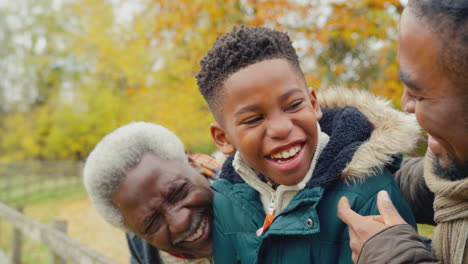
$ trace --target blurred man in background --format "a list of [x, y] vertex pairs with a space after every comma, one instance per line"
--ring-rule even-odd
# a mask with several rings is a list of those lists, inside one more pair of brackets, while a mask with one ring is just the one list
[[[383, 193], [379, 195], [378, 203], [381, 215], [377, 217], [362, 217], [351, 210], [345, 197], [339, 203], [338, 216], [348, 224], [354, 261], [360, 263], [410, 263], [437, 263], [464, 264], [468, 263], [468, 0], [410, 0], [401, 17], [399, 37], [399, 55], [400, 77], [405, 85], [405, 90], [402, 100], [402, 106], [407, 112], [415, 113], [420, 125], [429, 134], [428, 143], [428, 150], [424, 160], [424, 181], [435, 195], [434, 206], [434, 219], [437, 224], [432, 243], [432, 253], [424, 246], [415, 230], [405, 223], [398, 214], [388, 196]], [[424, 188], [420, 188], [422, 173], [408, 173], [399, 179], [401, 183], [413, 187], [402, 191], [416, 201]], [[419, 209], [430, 211], [430, 206]], [[404, 166], [402, 170], [412, 171]], [[411, 166], [421, 166], [414, 162]]]

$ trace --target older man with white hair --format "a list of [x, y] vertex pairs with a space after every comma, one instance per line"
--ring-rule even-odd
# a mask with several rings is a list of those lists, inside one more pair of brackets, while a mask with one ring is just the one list
[[134, 122], [117, 129], [102, 139], [88, 157], [84, 170], [84, 183], [92, 203], [102, 217], [112, 225], [126, 231], [132, 256], [131, 263], [210, 263], [212, 250], [211, 230], [212, 220], [212, 193], [208, 179], [220, 166], [208, 156], [201, 156], [206, 162], [199, 162], [200, 153], [192, 158], [186, 154], [183, 144], [176, 135], [162, 126], [144, 122]]

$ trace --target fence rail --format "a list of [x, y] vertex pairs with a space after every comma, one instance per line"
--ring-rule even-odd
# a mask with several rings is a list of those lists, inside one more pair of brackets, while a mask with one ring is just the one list
[[16, 205], [21, 204], [28, 200], [37, 196], [47, 196], [63, 190], [68, 190], [75, 187], [82, 187], [82, 181], [81, 176], [82, 174], [83, 162], [53, 161], [24, 161], [20, 162], [9, 162], [11, 163], [0, 162], [0, 201], [9, 205]]
[[[47, 246], [55, 254], [64, 260], [78, 264], [116, 264], [117, 262], [105, 256], [94, 250], [89, 248], [58, 230], [31, 219], [14, 209], [9, 207], [3, 203], [0, 203], [0, 219], [4, 219], [13, 225], [21, 234]], [[3, 262], [0, 254], [0, 264], [4, 263]]]

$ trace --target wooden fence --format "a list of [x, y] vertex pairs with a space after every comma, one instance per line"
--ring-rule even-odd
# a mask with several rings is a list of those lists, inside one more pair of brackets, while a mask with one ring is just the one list
[[9, 205], [15, 205], [27, 203], [29, 200], [54, 194], [61, 191], [68, 191], [72, 188], [82, 188], [82, 174], [83, 162], [53, 161], [23, 161], [21, 162], [0, 163], [0, 201]]
[[[39, 243], [47, 246], [55, 256], [51, 258], [51, 263], [55, 264], [69, 262], [80, 264], [116, 264], [117, 262], [84, 245], [68, 236], [63, 232], [58, 229], [65, 230], [63, 221], [56, 223], [56, 228], [51, 227], [24, 216], [21, 212], [9, 207], [3, 203], [0, 203], [0, 218], [12, 224], [15, 230], [15, 234], [12, 243], [12, 264], [17, 264], [21, 263], [21, 244], [22, 236], [26, 236], [34, 240]], [[10, 263], [0, 249], [0, 264], [6, 263]]]

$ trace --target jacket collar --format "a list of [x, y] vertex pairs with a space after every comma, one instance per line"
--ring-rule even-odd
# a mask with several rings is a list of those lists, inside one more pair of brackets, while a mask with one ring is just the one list
[[375, 172], [381, 170], [387, 165], [391, 164], [396, 155], [409, 153], [414, 150], [418, 141], [422, 139], [421, 130], [416, 120], [415, 115], [402, 112], [393, 108], [390, 101], [363, 90], [338, 88], [321, 89], [318, 99], [319, 103], [322, 108], [338, 109], [349, 106], [356, 107], [373, 127], [372, 135], [364, 142], [358, 146], [350, 162], [345, 167], [341, 173], [344, 180], [351, 181], [361, 181]]

